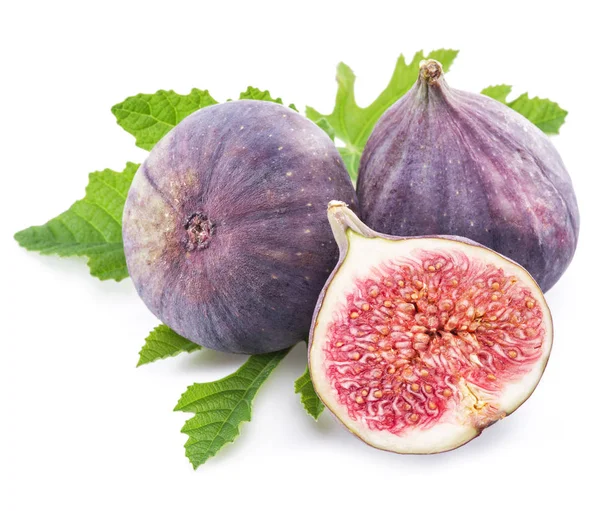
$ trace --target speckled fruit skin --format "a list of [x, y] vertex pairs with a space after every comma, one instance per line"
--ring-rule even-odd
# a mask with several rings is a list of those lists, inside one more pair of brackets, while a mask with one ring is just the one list
[[157, 144], [136, 174], [126, 202], [123, 220], [123, 238], [128, 269], [139, 295], [156, 316], [179, 334], [199, 344], [217, 350], [240, 353], [262, 353], [280, 350], [307, 338], [316, 299], [337, 259], [337, 249], [326, 215], [328, 200], [341, 199], [356, 207], [356, 194], [338, 153], [329, 137], [312, 122], [286, 107], [274, 103], [246, 100], [230, 102], [205, 108], [184, 119]]
[[405, 236], [448, 234], [467, 237], [499, 252], [523, 265], [537, 281], [544, 292], [550, 289], [565, 271], [574, 254], [579, 230], [579, 213], [571, 181], [559, 155], [547, 136], [524, 117], [503, 104], [486, 96], [450, 89], [445, 81], [438, 62], [428, 61], [422, 65], [420, 76], [414, 87], [381, 117], [368, 141], [360, 163], [357, 190], [363, 220], [376, 231]]

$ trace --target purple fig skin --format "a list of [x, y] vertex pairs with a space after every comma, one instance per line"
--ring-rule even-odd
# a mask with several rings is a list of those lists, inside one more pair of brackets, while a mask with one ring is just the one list
[[559, 155], [547, 136], [524, 117], [505, 105], [486, 96], [452, 89], [445, 83], [440, 63], [428, 61], [422, 65], [419, 78], [411, 90], [384, 113], [376, 125], [367, 143], [360, 163], [357, 190], [363, 220], [376, 231], [401, 236], [436, 235], [457, 235], [474, 240], [516, 261], [529, 271], [545, 293], [555, 284], [567, 268], [575, 252], [579, 229], [579, 212], [571, 180]]
[[318, 126], [289, 108], [270, 102], [243, 100], [204, 108], [184, 119], [157, 144], [136, 174], [126, 202], [123, 219], [123, 238], [128, 269], [140, 297], [157, 317], [179, 334], [205, 347], [228, 352], [255, 354], [281, 350], [307, 338], [313, 310], [320, 291], [337, 260], [338, 250], [329, 226], [326, 211], [329, 200], [341, 198], [356, 210], [356, 194], [334, 144]]

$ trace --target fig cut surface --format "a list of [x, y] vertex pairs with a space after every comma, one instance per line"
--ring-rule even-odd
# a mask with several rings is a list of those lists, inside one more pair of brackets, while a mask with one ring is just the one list
[[322, 293], [314, 315], [309, 348], [309, 365], [314, 386], [322, 401], [351, 432], [374, 447], [401, 453], [434, 453], [453, 449], [478, 436], [483, 429], [514, 411], [531, 395], [543, 373], [552, 346], [552, 321], [544, 296], [531, 276], [518, 264], [470, 240], [454, 237], [427, 237], [399, 238], [379, 234], [366, 227], [343, 203], [331, 202], [328, 214], [340, 251], [340, 260]]

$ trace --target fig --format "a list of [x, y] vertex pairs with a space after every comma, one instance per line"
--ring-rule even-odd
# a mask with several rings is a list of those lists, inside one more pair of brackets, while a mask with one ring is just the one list
[[515, 262], [473, 241], [459, 237], [394, 237], [378, 233], [365, 226], [344, 203], [333, 201], [327, 213], [340, 250], [339, 261], [317, 301], [309, 342], [309, 367], [315, 390], [323, 402], [352, 433], [374, 447], [399, 453], [436, 453], [459, 447], [480, 434], [482, 430], [516, 410], [531, 394], [541, 378], [551, 350], [553, 331], [551, 316], [542, 292], [530, 274]]
[[524, 117], [507, 106], [486, 96], [452, 89], [446, 84], [441, 66], [436, 60], [422, 62], [417, 81], [410, 91], [387, 110], [377, 123], [367, 143], [360, 162], [357, 190], [363, 220], [375, 230], [394, 235], [409, 236], [446, 234], [463, 236], [480, 243], [514, 260], [526, 268], [537, 281], [544, 292], [550, 289], [564, 273], [574, 254], [579, 233], [579, 212], [571, 180], [559, 155], [548, 137]]
[[341, 196], [355, 208], [357, 195], [333, 143], [321, 128], [289, 108], [270, 102], [243, 100], [206, 107], [185, 118], [158, 143], [136, 173], [126, 201], [123, 219], [123, 238], [128, 271], [139, 294], [151, 312], [177, 333], [194, 342], [215, 350], [252, 354], [281, 350], [307, 338], [313, 310], [320, 291], [336, 261], [337, 248], [327, 222], [326, 207], [330, 199]]

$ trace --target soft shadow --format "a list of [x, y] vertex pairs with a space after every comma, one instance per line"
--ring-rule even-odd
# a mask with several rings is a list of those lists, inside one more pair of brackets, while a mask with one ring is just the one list
[[344, 426], [325, 408], [319, 417], [317, 421], [316, 421], [311, 417], [305, 414], [310, 422], [310, 424], [319, 434], [324, 435], [329, 435], [333, 432], [337, 430], [336, 429]]
[[178, 370], [198, 374], [198, 369], [209, 368], [219, 370], [227, 367], [232, 373], [248, 359], [248, 355], [230, 354], [204, 348], [199, 349], [201, 350], [177, 357], [179, 364]]
[[[440, 453], [433, 455], [402, 455], [400, 461], [407, 465], [423, 468], [445, 466], [458, 467], [463, 463], [476, 459], [480, 460], [483, 465], [498, 445], [507, 445], [511, 438], [515, 438], [520, 432], [516, 431], [519, 427], [515, 421], [511, 422], [508, 418], [493, 425], [483, 431], [479, 437], [476, 437], [466, 444], [451, 451]], [[398, 458], [398, 454], [382, 451], [380, 452], [384, 456]]]
[[[300, 394], [290, 393], [289, 399], [294, 400], [293, 412], [294, 416], [289, 419], [295, 421], [302, 421], [304, 427], [308, 427], [315, 430], [320, 434], [327, 435], [336, 430], [340, 425], [333, 415], [325, 408], [316, 421], [312, 416], [307, 413], [302, 404], [300, 398]], [[293, 347], [290, 353], [286, 356], [278, 370], [281, 374], [282, 380], [289, 383], [293, 393], [293, 386], [296, 379], [303, 375], [307, 367], [307, 343], [301, 342]], [[267, 381], [265, 386], [275, 385], [275, 382], [271, 383]]]

